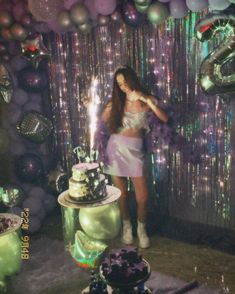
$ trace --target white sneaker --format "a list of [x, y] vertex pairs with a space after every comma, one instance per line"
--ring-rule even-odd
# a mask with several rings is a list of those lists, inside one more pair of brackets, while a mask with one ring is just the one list
[[150, 242], [149, 237], [148, 237], [146, 232], [145, 223], [143, 223], [139, 221], [138, 220], [137, 236], [138, 234], [139, 242], [139, 247], [143, 249], [145, 249], [149, 247], [150, 247]]
[[133, 243], [133, 239], [132, 230], [131, 222], [128, 220], [124, 220], [123, 223], [123, 231], [122, 240], [124, 244], [129, 245]]

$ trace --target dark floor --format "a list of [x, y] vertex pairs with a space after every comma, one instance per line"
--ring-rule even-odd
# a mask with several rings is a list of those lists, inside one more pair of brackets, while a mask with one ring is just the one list
[[[223, 289], [223, 293], [235, 293], [235, 256], [221, 251], [215, 250], [205, 246], [199, 245], [192, 245], [157, 235], [151, 236], [151, 248], [143, 250], [142, 251], [144, 258], [150, 262], [151, 268], [152, 270], [178, 278], [188, 282], [194, 279], [210, 287]], [[60, 210], [55, 210], [47, 219], [39, 233], [31, 236], [31, 243], [32, 241], [46, 235], [52, 239], [63, 240]], [[110, 242], [110, 248], [123, 246], [118, 238]], [[138, 245], [137, 240], [135, 240], [135, 244]]]

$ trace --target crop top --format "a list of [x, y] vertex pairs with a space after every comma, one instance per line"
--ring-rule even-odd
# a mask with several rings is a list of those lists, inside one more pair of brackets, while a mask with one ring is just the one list
[[123, 126], [120, 130], [128, 129], [130, 128], [141, 129], [145, 129], [148, 133], [150, 129], [149, 128], [147, 118], [147, 112], [146, 110], [141, 112], [135, 113], [125, 111], [124, 113], [122, 122]]

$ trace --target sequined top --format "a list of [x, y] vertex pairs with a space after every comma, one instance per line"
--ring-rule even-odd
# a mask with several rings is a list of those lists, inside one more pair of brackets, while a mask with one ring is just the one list
[[147, 110], [144, 111], [135, 113], [125, 111], [124, 114], [122, 122], [123, 126], [121, 129], [121, 130], [133, 128], [138, 129], [145, 129], [148, 133], [150, 129], [149, 128], [147, 120]]

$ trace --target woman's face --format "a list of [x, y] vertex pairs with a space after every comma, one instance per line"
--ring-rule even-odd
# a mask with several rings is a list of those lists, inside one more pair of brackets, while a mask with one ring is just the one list
[[123, 74], [118, 74], [116, 78], [118, 84], [120, 89], [122, 89], [120, 90], [126, 94], [130, 93], [132, 91], [125, 80], [125, 79]]

